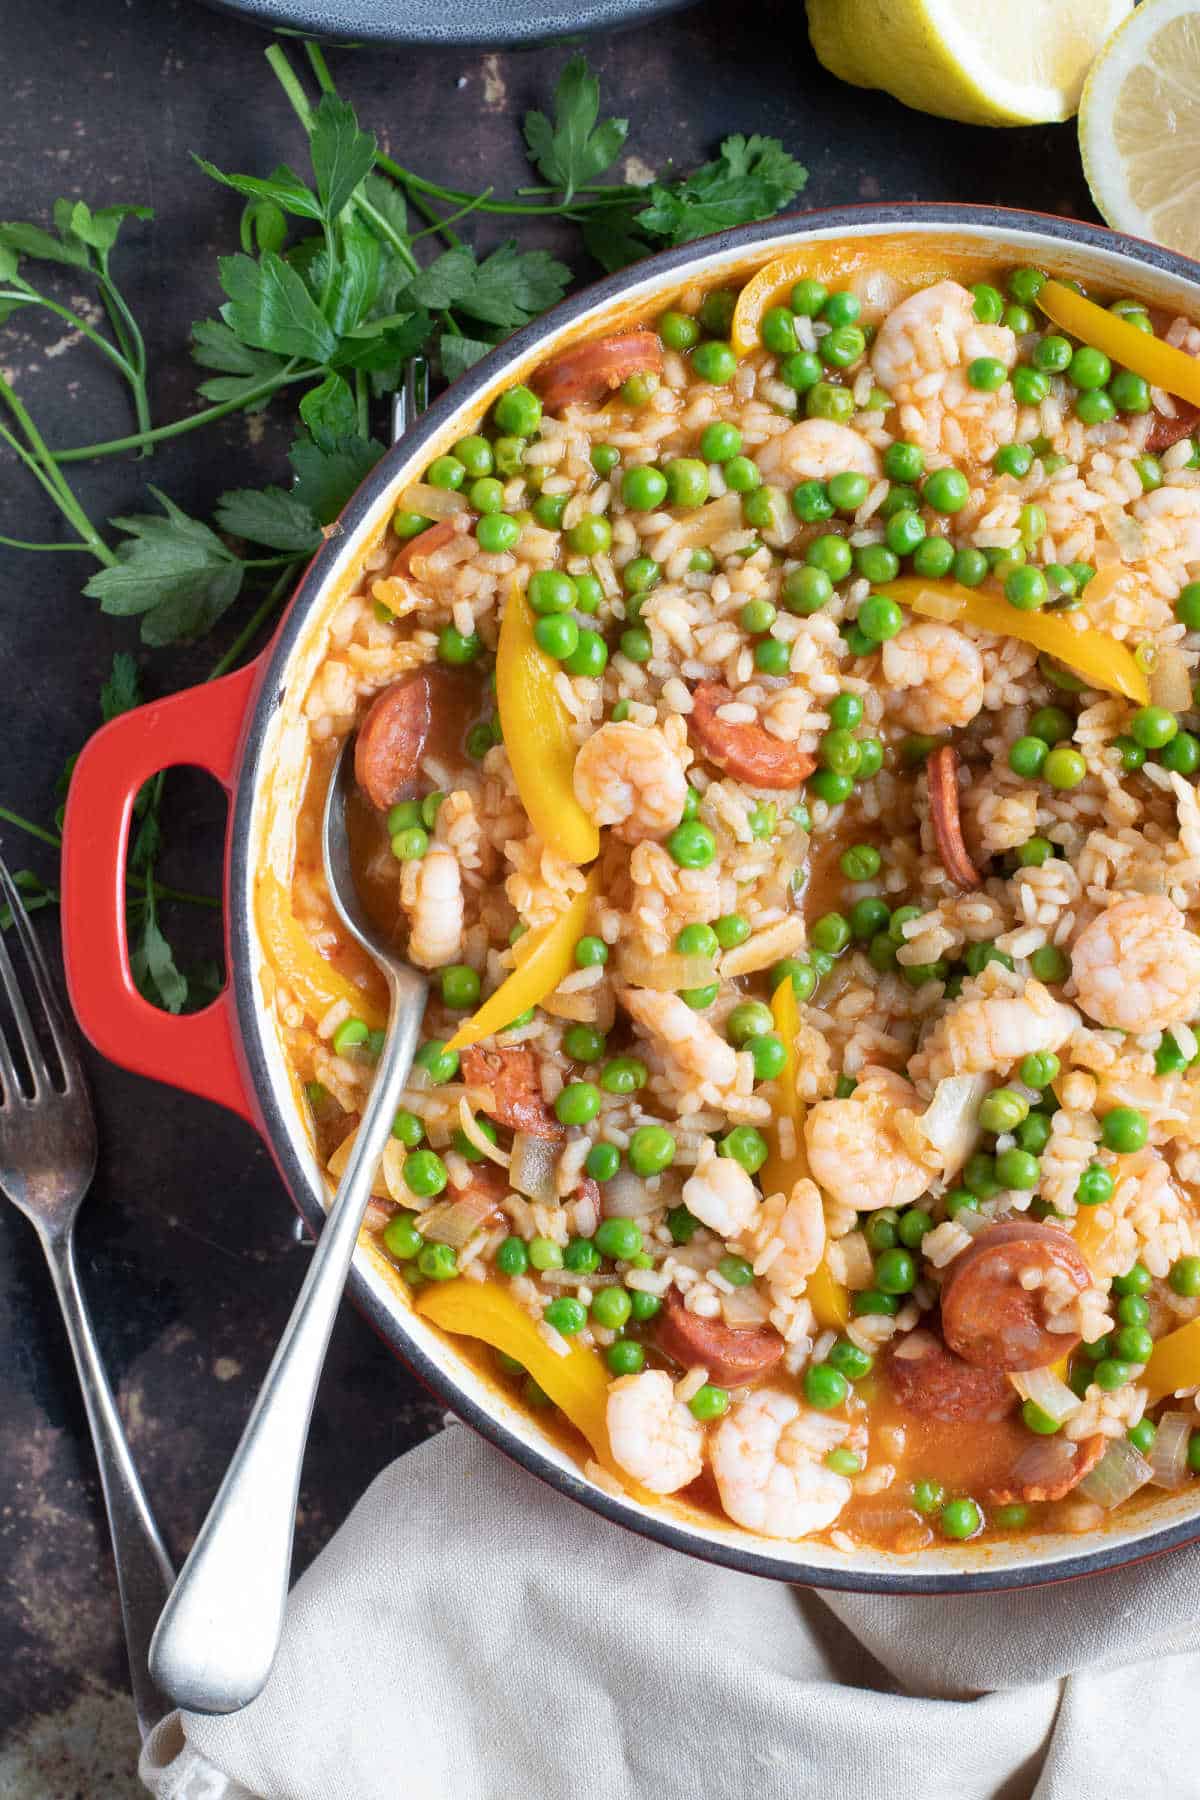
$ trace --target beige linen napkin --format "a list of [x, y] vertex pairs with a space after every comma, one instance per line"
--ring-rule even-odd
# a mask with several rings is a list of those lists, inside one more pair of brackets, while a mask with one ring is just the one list
[[1200, 1793], [1200, 1550], [1182, 1551], [1112, 1575], [1019, 1594], [927, 1599], [821, 1595], [713, 1567], [639, 1538], [557, 1495], [457, 1424], [385, 1470], [292, 1593], [281, 1654], [267, 1690], [249, 1709], [224, 1719], [172, 1714], [146, 1743], [140, 1772], [158, 1800], [573, 1800], [586, 1793], [619, 1800], [1038, 1800], [1182, 1800]]

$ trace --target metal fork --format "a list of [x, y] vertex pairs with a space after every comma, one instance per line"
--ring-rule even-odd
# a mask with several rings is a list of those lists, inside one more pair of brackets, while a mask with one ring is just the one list
[[172, 1708], [150, 1677], [147, 1654], [154, 1628], [175, 1577], [135, 1467], [100, 1356], [79, 1282], [74, 1251], [74, 1221], [95, 1172], [97, 1147], [94, 1117], [73, 1029], [67, 1022], [15, 883], [0, 858], [0, 896], [11, 907], [14, 932], [26, 956], [30, 994], [40, 1005], [43, 1036], [53, 1048], [57, 1069], [44, 1052], [4, 937], [0, 932], [0, 988], [6, 998], [17, 1043], [10, 1043], [0, 1025], [0, 1189], [35, 1226], [49, 1265], [76, 1364], [98, 1463], [113, 1546], [134, 1701], [142, 1737]]

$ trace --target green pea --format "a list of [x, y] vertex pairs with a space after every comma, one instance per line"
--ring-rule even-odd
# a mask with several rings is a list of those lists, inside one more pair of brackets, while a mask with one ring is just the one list
[[427, 1280], [444, 1281], [456, 1278], [459, 1272], [456, 1252], [450, 1245], [442, 1243], [426, 1243], [419, 1252], [416, 1260], [418, 1270]]
[[418, 1256], [424, 1244], [424, 1239], [413, 1223], [411, 1216], [405, 1213], [399, 1213], [389, 1221], [382, 1234], [382, 1241], [389, 1254], [399, 1261], [410, 1261]]
[[1031, 1400], [1027, 1400], [1022, 1404], [1021, 1415], [1022, 1421], [1028, 1430], [1038, 1435], [1054, 1435], [1061, 1429], [1062, 1421], [1056, 1419]]
[[1200, 581], [1193, 581], [1185, 585], [1176, 599], [1174, 609], [1178, 620], [1183, 623], [1188, 631], [1200, 631]]
[[1096, 425], [1110, 422], [1116, 415], [1116, 404], [1106, 389], [1080, 391], [1075, 398], [1074, 409], [1077, 416], [1085, 425]]
[[681, 867], [699, 869], [710, 865], [716, 854], [716, 841], [712, 832], [700, 820], [689, 820], [681, 823], [666, 839], [666, 846], [674, 861]]
[[448, 1182], [448, 1173], [442, 1158], [430, 1149], [413, 1151], [405, 1159], [402, 1170], [404, 1182], [411, 1192], [419, 1198], [430, 1198], [442, 1192]]
[[572, 1337], [582, 1330], [587, 1321], [587, 1313], [581, 1302], [572, 1296], [563, 1295], [555, 1298], [546, 1307], [543, 1314], [544, 1321], [563, 1336]]
[[562, 659], [565, 669], [573, 676], [597, 679], [607, 666], [608, 650], [604, 640], [597, 632], [580, 627], [576, 649]]
[[753, 1037], [771, 1031], [774, 1023], [770, 1008], [761, 1002], [754, 1001], [741, 1003], [732, 1010], [727, 1019], [725, 1029], [729, 1042], [740, 1046]]
[[334, 1052], [340, 1056], [366, 1045], [369, 1035], [369, 1028], [362, 1019], [348, 1018], [335, 1031], [332, 1041]]
[[820, 316], [833, 327], [854, 323], [859, 318], [861, 311], [861, 303], [851, 291], [847, 289], [834, 291], [828, 294], [820, 309]]
[[1009, 604], [1020, 610], [1036, 610], [1045, 604], [1048, 597], [1048, 588], [1045, 576], [1039, 568], [1028, 565], [1018, 565], [1005, 576], [1004, 583], [1005, 597]]
[[1103, 1391], [1114, 1391], [1131, 1383], [1139, 1372], [1133, 1364], [1111, 1357], [1105, 1357], [1095, 1364], [1093, 1371], [1093, 1379]]
[[1172, 740], [1178, 731], [1178, 722], [1173, 713], [1163, 707], [1149, 705], [1136, 710], [1130, 722], [1130, 731], [1136, 742], [1146, 749], [1160, 749]]
[[1000, 447], [993, 459], [993, 470], [999, 475], [1010, 475], [1021, 480], [1028, 474], [1033, 462], [1033, 454], [1028, 445], [1015, 443]]
[[875, 1265], [875, 1282], [882, 1292], [894, 1295], [909, 1293], [915, 1285], [917, 1276], [916, 1264], [908, 1250], [897, 1247], [885, 1250], [878, 1258]]
[[840, 369], [849, 368], [861, 358], [867, 346], [864, 332], [855, 324], [849, 323], [836, 326], [818, 341], [817, 352], [822, 361], [828, 365]]
[[850, 1393], [850, 1384], [842, 1373], [827, 1363], [809, 1364], [803, 1375], [803, 1388], [806, 1402], [816, 1410], [830, 1410], [844, 1404]]
[[734, 913], [721, 916], [714, 921], [713, 928], [720, 949], [732, 949], [745, 942], [751, 934], [751, 927], [749, 922], [742, 914]]
[[860, 783], [878, 774], [883, 762], [883, 745], [877, 738], [865, 737], [859, 739], [860, 760], [857, 778]]
[[649, 661], [653, 653], [653, 644], [650, 631], [639, 625], [629, 627], [621, 633], [619, 644], [621, 652], [629, 661], [639, 664]]
[[852, 937], [859, 942], [870, 941], [877, 933], [885, 932], [891, 916], [887, 903], [877, 896], [864, 896], [851, 907], [848, 917]]
[[887, 520], [885, 527], [885, 541], [888, 548], [898, 557], [911, 555], [926, 536], [925, 524], [918, 511], [905, 509], [894, 514]]
[[751, 1126], [736, 1126], [720, 1142], [719, 1154], [729, 1157], [750, 1174], [755, 1174], [765, 1163], [769, 1154], [769, 1148], [761, 1133]]
[[833, 584], [828, 574], [819, 569], [806, 565], [789, 571], [784, 577], [781, 593], [784, 605], [791, 613], [808, 616], [822, 609], [832, 597]]
[[1182, 730], [1160, 751], [1159, 760], [1165, 768], [1185, 776], [1193, 774], [1200, 768], [1200, 740], [1191, 732]]
[[991, 1522], [994, 1527], [1001, 1530], [1019, 1530], [1027, 1525], [1030, 1517], [1029, 1508], [1025, 1503], [1013, 1502], [1000, 1505], [992, 1509]]
[[1200, 1295], [1200, 1256], [1188, 1255], [1178, 1259], [1171, 1267], [1168, 1274], [1169, 1285], [1176, 1294], [1186, 1298], [1194, 1298]]
[[[1004, 1185], [997, 1177], [996, 1158], [983, 1152], [974, 1152], [963, 1169], [963, 1183], [965, 1188], [980, 1200], [992, 1198]], [[951, 1196], [947, 1195], [946, 1205], [949, 1213]]]
[[904, 615], [898, 603], [891, 597], [879, 594], [869, 594], [860, 606], [857, 621], [862, 632], [874, 643], [881, 643], [895, 637], [903, 627]]
[[635, 1057], [619, 1057], [609, 1061], [600, 1073], [600, 1086], [607, 1092], [626, 1095], [637, 1091], [648, 1082], [648, 1071], [646, 1065]]
[[1001, 321], [1004, 310], [1004, 300], [999, 290], [989, 284], [979, 283], [972, 288], [974, 317], [981, 323], [996, 324]]
[[791, 292], [790, 301], [793, 312], [802, 316], [810, 317], [818, 315], [828, 298], [828, 289], [818, 280], [806, 278], [796, 282]]
[[836, 510], [849, 513], [855, 512], [867, 497], [871, 484], [869, 477], [858, 472], [844, 472], [833, 475], [826, 484], [829, 498]]
[[889, 445], [884, 454], [883, 463], [884, 472], [890, 480], [902, 483], [915, 483], [923, 475], [925, 467], [924, 452], [915, 444], [904, 441], [896, 441]]
[[1050, 748], [1040, 737], [1028, 735], [1016, 739], [1009, 749], [1007, 760], [1011, 771], [1025, 779], [1035, 779], [1041, 774]]
[[1065, 372], [1069, 366], [1073, 355], [1072, 347], [1068, 339], [1056, 334], [1048, 334], [1040, 339], [1034, 346], [1031, 355], [1031, 359], [1035, 367], [1044, 373], [1052, 374]]
[[493, 418], [501, 431], [513, 435], [529, 437], [538, 429], [542, 416], [542, 402], [529, 387], [518, 385], [506, 391], [497, 401], [493, 411]]
[[932, 472], [926, 479], [922, 491], [922, 496], [926, 504], [936, 511], [946, 514], [956, 513], [965, 505], [969, 497], [969, 485], [965, 476], [956, 468], [942, 468]]
[[621, 484], [621, 497], [626, 506], [635, 511], [652, 511], [661, 505], [668, 492], [668, 482], [666, 476], [658, 469], [648, 465], [638, 465], [626, 471]]
[[730, 422], [718, 421], [706, 426], [700, 439], [700, 453], [705, 462], [723, 464], [738, 456], [742, 447], [742, 436], [740, 430]]
[[852, 566], [852, 552], [845, 539], [833, 534], [826, 534], [815, 539], [808, 545], [805, 554], [808, 566], [823, 572], [834, 582], [843, 579], [850, 573]]
[[604, 1352], [607, 1365], [611, 1373], [617, 1376], [621, 1376], [639, 1373], [645, 1365], [645, 1351], [643, 1345], [632, 1339], [621, 1339], [608, 1346]]
[[635, 408], [643, 406], [659, 388], [661, 379], [657, 372], [650, 371], [632, 373], [623, 383], [620, 390], [621, 398], [628, 407]]
[[810, 962], [799, 958], [788, 958], [776, 963], [770, 971], [769, 984], [773, 992], [783, 980], [790, 980], [798, 1002], [803, 1003], [811, 997], [817, 985], [816, 973]]
[[440, 980], [442, 1001], [445, 1005], [454, 1010], [465, 1010], [477, 1005], [480, 994], [480, 978], [478, 972], [465, 965], [451, 965], [442, 970]]
[[634, 1173], [644, 1178], [660, 1173], [673, 1162], [676, 1151], [675, 1139], [666, 1127], [659, 1125], [645, 1125], [637, 1128], [632, 1135], [627, 1153], [630, 1166]]
[[1139, 1454], [1146, 1456], [1152, 1448], [1157, 1432], [1156, 1426], [1151, 1420], [1144, 1418], [1126, 1431], [1126, 1439]]
[[1107, 389], [1119, 411], [1136, 414], [1144, 414], [1150, 410], [1151, 402], [1150, 384], [1142, 377], [1127, 369], [1119, 369], [1113, 374]]
[[591, 465], [598, 475], [611, 475], [621, 459], [621, 453], [614, 444], [592, 444]]
[[911, 1501], [915, 1510], [924, 1515], [928, 1515], [938, 1510], [944, 1499], [944, 1489], [941, 1483], [933, 1480], [923, 1479], [913, 1484], [911, 1491]]
[[1075, 1192], [1076, 1204], [1088, 1207], [1105, 1203], [1113, 1195], [1114, 1183], [1111, 1174], [1101, 1164], [1091, 1163], [1080, 1175]]
[[971, 545], [958, 550], [955, 554], [952, 570], [953, 578], [962, 585], [972, 588], [980, 585], [988, 573], [988, 563], [984, 553]]
[[820, 357], [813, 351], [797, 351], [785, 357], [780, 364], [778, 372], [780, 379], [797, 393], [806, 393], [820, 382], [823, 374], [823, 365]]
[[913, 1251], [919, 1251], [922, 1240], [933, 1228], [933, 1221], [931, 1215], [923, 1209], [913, 1207], [907, 1210], [900, 1216], [897, 1227], [897, 1233], [901, 1244], [906, 1248]]
[[719, 1261], [717, 1267], [723, 1278], [736, 1288], [748, 1285], [754, 1280], [753, 1266], [743, 1257], [732, 1254], [725, 1254]]
[[573, 616], [551, 615], [536, 619], [534, 626], [534, 638], [541, 649], [555, 660], [564, 661], [578, 650], [580, 635], [579, 628]]
[[1048, 396], [1050, 389], [1049, 375], [1027, 365], [1019, 365], [1012, 371], [1011, 384], [1014, 398], [1019, 405], [1028, 406], [1040, 405]]
[[503, 554], [515, 548], [520, 539], [522, 529], [518, 519], [503, 513], [497, 513], [479, 518], [474, 535], [480, 548], [485, 554]]
[[730, 1402], [729, 1391], [722, 1387], [706, 1383], [700, 1387], [687, 1403], [695, 1419], [701, 1422], [707, 1422], [723, 1415], [728, 1409]]
[[821, 418], [844, 424], [853, 416], [855, 405], [852, 392], [848, 388], [825, 381], [818, 381], [807, 393], [805, 403], [806, 417]]
[[968, 1496], [947, 1501], [941, 1508], [940, 1523], [943, 1534], [952, 1540], [966, 1540], [975, 1536], [983, 1527], [983, 1515], [977, 1503]]
[[895, 1316], [899, 1309], [899, 1302], [896, 1296], [885, 1293], [878, 1288], [857, 1291], [852, 1297], [852, 1311], [855, 1316]]
[[574, 960], [577, 966], [583, 968], [602, 965], [608, 961], [608, 947], [600, 937], [584, 936], [577, 941], [574, 953]]
[[1060, 744], [1050, 751], [1043, 765], [1043, 778], [1056, 790], [1069, 790], [1079, 785], [1085, 778], [1087, 771], [1085, 759], [1079, 751]]
[[1117, 1106], [1107, 1112], [1101, 1122], [1101, 1141], [1105, 1148], [1119, 1154], [1127, 1154], [1143, 1149], [1148, 1139], [1149, 1126], [1146, 1115], [1133, 1107]]
[[670, 503], [676, 506], [691, 509], [699, 507], [707, 500], [709, 493], [709, 475], [707, 466], [703, 461], [692, 458], [675, 458], [667, 463], [664, 471]]
[[929, 579], [942, 579], [948, 574], [953, 565], [955, 553], [953, 545], [946, 538], [936, 535], [928, 535], [918, 544], [912, 553], [912, 567], [916, 573]]
[[1034, 316], [1026, 307], [1012, 303], [1004, 308], [1002, 322], [1017, 335], [1022, 336], [1033, 331], [1035, 324]]
[[697, 345], [691, 353], [692, 370], [703, 382], [722, 387], [732, 380], [737, 368], [737, 357], [729, 343], [717, 340], [710, 340]]
[[597, 1116], [602, 1101], [598, 1088], [590, 1082], [577, 1082], [566, 1085], [558, 1095], [554, 1105], [555, 1114], [561, 1124], [568, 1126], [576, 1126], [588, 1123]]
[[896, 554], [884, 544], [867, 544], [854, 548], [854, 564], [858, 573], [873, 584], [883, 584], [895, 579], [899, 572], [900, 562]]
[[1013, 1089], [1003, 1087], [994, 1090], [986, 1096], [980, 1105], [978, 1115], [979, 1123], [983, 1130], [997, 1135], [1015, 1130], [1029, 1112], [1029, 1102]]
[[721, 336], [729, 332], [736, 305], [736, 295], [728, 290], [712, 290], [704, 296], [699, 311], [699, 318], [704, 330], [713, 336]]
[[627, 563], [622, 570], [622, 581], [627, 593], [631, 595], [643, 595], [651, 591], [658, 583], [661, 577], [661, 566], [653, 559], [648, 556], [639, 556]]
[[854, 1381], [864, 1378], [874, 1366], [874, 1356], [847, 1339], [839, 1339], [831, 1347], [826, 1358], [826, 1363], [849, 1380]]
[[623, 1287], [613, 1285], [600, 1288], [593, 1297], [590, 1308], [592, 1316], [599, 1325], [609, 1330], [621, 1330], [630, 1318], [632, 1307], [630, 1295]]
[[453, 447], [454, 456], [463, 464], [467, 476], [473, 480], [490, 475], [494, 466], [494, 455], [491, 443], [481, 435], [471, 435], [459, 440]]
[[782, 306], [775, 306], [768, 309], [761, 320], [760, 339], [766, 349], [773, 355], [786, 356], [796, 351], [797, 345], [795, 326], [795, 316], [789, 308]]
[[967, 366], [967, 380], [972, 387], [983, 392], [994, 392], [1004, 385], [1008, 374], [1005, 364], [998, 359], [986, 356], [973, 359]]
[[661, 314], [657, 325], [658, 335], [666, 347], [678, 352], [685, 352], [690, 349], [699, 341], [701, 326], [696, 319], [680, 311], [671, 310]]

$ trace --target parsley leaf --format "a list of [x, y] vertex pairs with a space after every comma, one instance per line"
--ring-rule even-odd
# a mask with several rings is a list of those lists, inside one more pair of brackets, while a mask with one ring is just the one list
[[317, 108], [310, 143], [311, 160], [326, 220], [332, 223], [347, 204], [355, 190], [374, 167], [376, 148], [376, 136], [361, 131], [353, 106], [332, 94], [325, 94]]
[[[27, 868], [13, 871], [12, 879], [21, 896], [26, 913], [31, 914], [46, 907], [58, 904], [60, 897], [58, 889], [47, 886], [35, 872]], [[13, 912], [5, 901], [0, 907], [0, 930], [7, 930], [13, 925]]]
[[321, 545], [321, 532], [312, 512], [294, 493], [274, 486], [261, 490], [242, 489], [230, 491], [220, 496], [215, 508], [215, 518], [219, 527], [229, 535], [282, 551], [308, 555]]
[[97, 267], [91, 253], [95, 251], [101, 265], [114, 245], [122, 224], [130, 217], [146, 220], [154, 217], [152, 209], [134, 205], [114, 205], [93, 211], [82, 201], [61, 198], [54, 203], [53, 216], [58, 236], [32, 223], [13, 221], [0, 223], [0, 243], [20, 255], [84, 269]]
[[174, 1014], [181, 1012], [188, 998], [188, 983], [176, 965], [171, 948], [160, 928], [152, 910], [147, 909], [143, 924], [140, 942], [131, 954], [130, 963], [136, 985], [144, 998]]
[[737, 134], [723, 140], [718, 157], [684, 179], [668, 186], [657, 182], [650, 189], [650, 205], [636, 214], [636, 222], [650, 233], [672, 245], [686, 243], [700, 236], [773, 215], [795, 197], [807, 183], [807, 171], [785, 151], [777, 139], [755, 135], [748, 138]]
[[286, 165], [278, 165], [266, 179], [223, 172], [202, 157], [193, 156], [202, 171], [212, 179], [251, 199], [269, 200], [294, 215], [320, 221], [323, 207], [317, 197], [298, 175]]
[[544, 251], [519, 252], [515, 242], [509, 239], [479, 263], [471, 249], [463, 245], [447, 251], [412, 279], [404, 293], [405, 301], [435, 311], [456, 309], [479, 321], [512, 330], [557, 302], [564, 295], [572, 272]]
[[[194, 323], [192, 329], [192, 357], [200, 366], [224, 371], [224, 375], [200, 383], [198, 390], [203, 397], [214, 403], [240, 399], [283, 371], [285, 359], [243, 343], [235, 331], [221, 320], [205, 320]], [[270, 394], [252, 402], [248, 410], [257, 411], [269, 404]]]
[[118, 652], [114, 654], [110, 675], [100, 687], [100, 707], [103, 720], [107, 723], [117, 716], [135, 709], [142, 704], [139, 672], [134, 658], [128, 652]]
[[307, 435], [295, 440], [288, 454], [296, 477], [292, 493], [297, 500], [308, 507], [322, 525], [331, 523], [384, 452], [384, 446], [375, 439], [365, 440], [355, 433], [337, 440], [324, 448]]
[[463, 335], [457, 335], [447, 332], [442, 335], [439, 347], [443, 373], [448, 383], [456, 380], [494, 347], [492, 343]]
[[118, 563], [92, 575], [83, 592], [100, 601], [102, 611], [116, 616], [142, 615], [141, 637], [146, 644], [161, 645], [192, 639], [206, 633], [236, 599], [245, 574], [241, 562], [206, 525], [188, 516], [158, 489], [149, 488], [164, 512], [113, 519], [112, 524], [129, 534], [116, 548]]
[[634, 199], [628, 205], [600, 207], [587, 216], [582, 225], [582, 234], [587, 251], [608, 272], [613, 272], [629, 265], [649, 253], [654, 246], [637, 225], [636, 216], [642, 205], [641, 199]]
[[597, 126], [599, 110], [599, 84], [583, 56], [575, 56], [566, 64], [555, 91], [555, 114], [553, 126], [540, 110], [527, 113], [524, 123], [524, 133], [534, 165], [551, 185], [562, 189], [567, 203], [577, 190], [612, 165], [628, 133], [628, 120], [610, 119]]
[[346, 367], [365, 370], [378, 377], [382, 386], [399, 386], [405, 362], [425, 345], [431, 333], [433, 322], [427, 313], [421, 310], [414, 313], [397, 313], [365, 322], [346, 335], [332, 360], [334, 367]]
[[274, 252], [264, 253], [257, 261], [245, 254], [219, 259], [220, 281], [229, 301], [221, 308], [221, 317], [245, 344], [286, 357], [298, 356], [324, 364], [338, 347], [336, 334], [319, 309], [301, 275]]
[[358, 422], [354, 399], [348, 384], [340, 375], [330, 373], [321, 384], [304, 395], [299, 407], [302, 420], [320, 450], [327, 453], [333, 450], [338, 442], [355, 434]]

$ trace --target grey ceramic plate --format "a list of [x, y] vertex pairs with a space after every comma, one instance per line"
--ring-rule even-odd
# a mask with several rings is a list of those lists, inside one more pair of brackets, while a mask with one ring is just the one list
[[344, 43], [370, 41], [381, 43], [507, 47], [531, 45], [605, 31], [619, 30], [680, 10], [694, 0], [210, 0], [218, 9], [250, 19], [268, 29], [282, 30]]

